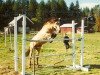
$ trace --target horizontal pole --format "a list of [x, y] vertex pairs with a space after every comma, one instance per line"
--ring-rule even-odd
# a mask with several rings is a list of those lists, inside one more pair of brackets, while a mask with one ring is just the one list
[[[60, 56], [67, 55], [71, 55], [73, 54], [69, 54], [63, 53], [65, 54], [50, 54], [46, 55], [34, 56], [37, 57], [44, 57], [55, 56]], [[32, 56], [32, 58], [33, 58], [33, 57]]]
[[26, 16], [27, 19], [33, 24], [34, 24], [30, 19]]
[[[35, 58], [40, 57], [44, 57], [57, 56], [64, 56], [71, 57], [72, 54], [50, 54], [46, 55], [38, 55], [40, 56], [36, 55], [35, 54]], [[20, 60], [18, 59], [22, 59], [22, 57], [18, 57], [17, 59]], [[34, 57], [31, 57], [32, 60]], [[26, 59], [28, 58], [30, 57], [26, 57]], [[68, 59], [68, 58], [67, 57], [67, 59]], [[78, 59], [78, 58], [77, 57], [77, 59]]]
[[[69, 39], [54, 39], [42, 40], [34, 40], [26, 39], [26, 41], [35, 42], [44, 42], [57, 41], [62, 41], [67, 40], [71, 41], [73, 39], [71, 38]], [[75, 38], [76, 41], [81, 41], [83, 39], [81, 38]]]
[[[48, 41], [46, 42], [55, 41], [60, 41], [60, 39], [54, 39], [42, 40], [28, 40], [27, 38], [27, 41], [34, 42], [44, 42]], [[72, 40], [70, 39], [64, 39], [65, 40]], [[63, 39], [62, 39], [62, 40], [63, 40]]]

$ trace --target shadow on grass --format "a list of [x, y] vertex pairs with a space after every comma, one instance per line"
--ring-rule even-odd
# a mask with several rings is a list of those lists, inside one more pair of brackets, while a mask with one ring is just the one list
[[100, 69], [100, 64], [92, 64], [90, 65], [91, 69]]
[[67, 67], [65, 66], [47, 66], [39, 65], [39, 68], [48, 68], [57, 69], [61, 69]]
[[51, 75], [49, 74], [53, 75], [57, 75], [57, 73], [59, 73], [64, 70], [65, 67], [66, 69], [66, 66], [47, 66], [45, 67], [41, 66], [43, 67], [37, 69], [36, 72], [37, 75]]
[[[100, 64], [89, 64], [91, 70], [92, 69], [100, 69]], [[87, 66], [86, 64], [85, 66]]]

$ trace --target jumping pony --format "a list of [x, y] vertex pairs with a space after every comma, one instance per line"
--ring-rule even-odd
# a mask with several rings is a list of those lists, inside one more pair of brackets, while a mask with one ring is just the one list
[[[30, 58], [30, 68], [32, 63], [31, 58], [32, 58], [32, 52], [33, 52], [33, 50], [36, 50], [37, 51], [37, 56], [39, 56], [41, 48], [43, 44], [47, 43], [47, 42], [50, 42], [51, 44], [52, 40], [50, 41], [50, 39], [54, 39], [60, 31], [60, 27], [59, 27], [59, 20], [55, 18], [51, 18], [46, 22], [40, 31], [32, 38], [32, 40], [37, 40], [37, 41], [32, 41], [32, 42], [30, 42], [30, 46], [29, 46], [29, 49], [27, 50], [27, 52], [26, 52], [26, 56], [28, 56], [29, 55]], [[38, 65], [38, 59], [39, 59], [39, 57], [36, 58], [37, 61], [36, 61], [36, 64]], [[48, 40], [48, 41], [43, 41], [43, 40]], [[39, 40], [39, 41], [38, 40]], [[41, 41], [42, 40], [42, 41]]]

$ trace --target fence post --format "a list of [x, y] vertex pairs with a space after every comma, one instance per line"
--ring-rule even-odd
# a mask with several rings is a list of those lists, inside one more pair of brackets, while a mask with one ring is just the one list
[[82, 37], [81, 42], [81, 55], [80, 62], [80, 66], [83, 67], [83, 65], [84, 59], [83, 61], [84, 54], [83, 56], [84, 50], [84, 20], [82, 20], [81, 23], [81, 39]]
[[15, 70], [16, 71], [18, 71], [18, 50], [17, 37], [17, 17], [14, 17], [14, 60], [15, 66], [14, 64]]
[[26, 59], [25, 61], [25, 55], [26, 43], [26, 17], [27, 16], [23, 15], [22, 28], [23, 26], [22, 30], [23, 28], [22, 33], [22, 75], [25, 75], [25, 63]]
[[73, 19], [72, 24], [72, 57], [73, 63], [73, 67], [75, 67], [76, 54], [75, 47], [75, 23]]

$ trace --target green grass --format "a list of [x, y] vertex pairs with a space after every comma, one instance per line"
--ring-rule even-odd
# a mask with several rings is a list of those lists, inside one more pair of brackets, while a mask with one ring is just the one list
[[[100, 73], [100, 33], [95, 33], [91, 34], [85, 34], [85, 40], [84, 57], [84, 65], [90, 65], [90, 70], [89, 72], [79, 71], [73, 71], [65, 70], [64, 68], [69, 65], [72, 65], [71, 56], [72, 50], [71, 48], [67, 50], [65, 48], [62, 41], [55, 41], [52, 43], [48, 43], [44, 44], [41, 50], [40, 56], [41, 54], [41, 56], [51, 54], [61, 54], [66, 53], [65, 55], [59, 56], [42, 57], [40, 57], [39, 62], [40, 65], [43, 65], [38, 68], [36, 68], [36, 75], [99, 75]], [[16, 73], [14, 71], [14, 49], [10, 50], [11, 46], [11, 45], [9, 38], [9, 34], [7, 37], [7, 47], [5, 47], [4, 38], [4, 36], [2, 35], [0, 35], [0, 75], [16, 75]], [[78, 42], [80, 41], [76, 42], [76, 54], [77, 54], [76, 56], [77, 60], [76, 58], [76, 63], [79, 64], [80, 54], [80, 42]], [[21, 35], [22, 34], [18, 35], [18, 54], [20, 58], [21, 58], [21, 48], [22, 48], [21, 45], [22, 44], [21, 39]], [[32, 69], [29, 69], [28, 66], [29, 65], [28, 62], [28, 57], [26, 60], [26, 72], [31, 73], [32, 73]], [[19, 71], [20, 73], [21, 71], [21, 59], [20, 60], [19, 58], [19, 63], [18, 68], [19, 66]], [[63, 36], [59, 34], [56, 38], [62, 38]], [[33, 36], [28, 34], [27, 37], [27, 38], [31, 38]], [[28, 48], [29, 44], [29, 42], [27, 42], [27, 47], [25, 48]], [[12, 48], [14, 44], [13, 43], [13, 39], [12, 42]], [[80, 36], [76, 34], [77, 38], [78, 37]], [[20, 75], [19, 73], [17, 74]], [[69, 36], [71, 36], [70, 34]], [[51, 66], [48, 66], [49, 65]]]

